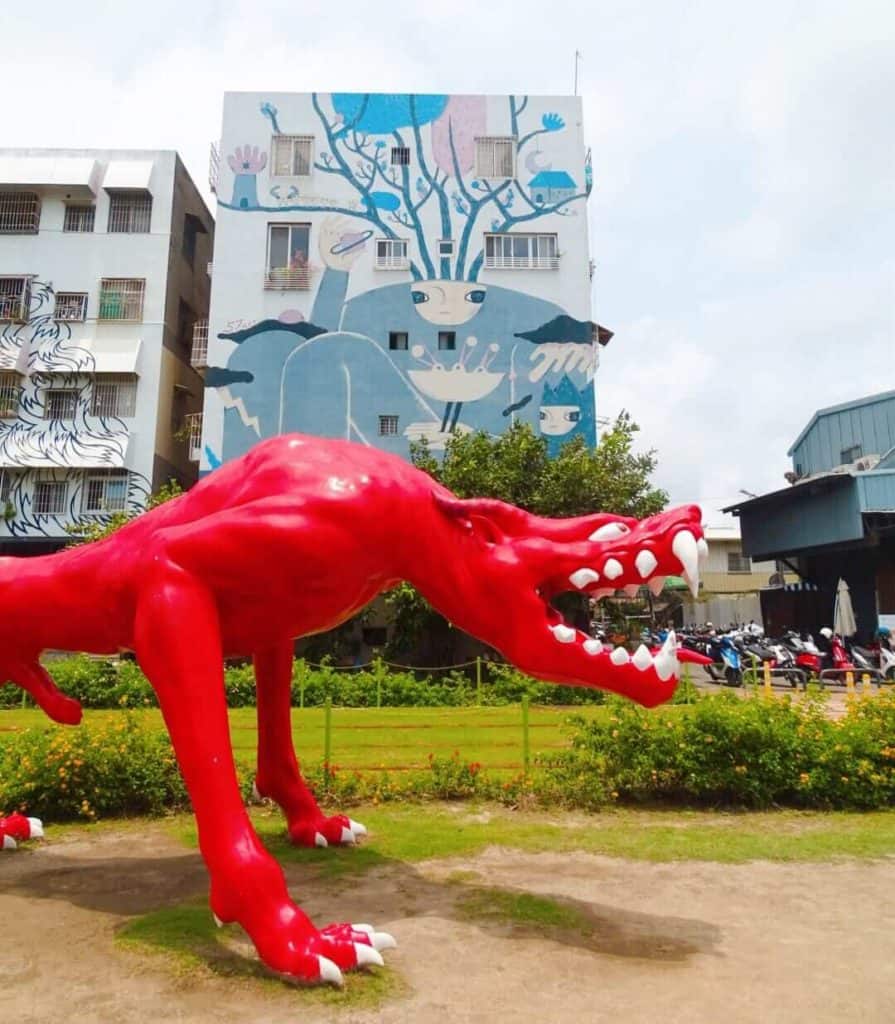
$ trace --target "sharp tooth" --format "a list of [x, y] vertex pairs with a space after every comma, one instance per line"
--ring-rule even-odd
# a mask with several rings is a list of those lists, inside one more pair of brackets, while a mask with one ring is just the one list
[[574, 642], [576, 635], [576, 630], [564, 624], [557, 625], [550, 628], [558, 642], [565, 644]]
[[694, 597], [698, 596], [699, 582], [698, 554], [696, 541], [691, 531], [683, 530], [676, 535], [672, 544], [672, 550], [682, 566], [682, 574], [687, 582]]
[[675, 669], [677, 665], [677, 659], [664, 649], [656, 656], [654, 663], [655, 670], [661, 682], [666, 682], [675, 673]]
[[640, 589], [640, 585], [635, 583], [634, 584], [630, 584], [622, 588], [625, 595], [630, 598], [636, 597]]
[[697, 542], [697, 549], [699, 561], [701, 563], [705, 562], [708, 557], [708, 545], [704, 538], [700, 538]]
[[628, 651], [623, 647], [616, 647], [610, 655], [610, 659], [613, 664], [619, 666], [626, 664], [631, 660]]
[[612, 580], [616, 579], [623, 574], [623, 569], [620, 563], [614, 559], [608, 559], [604, 566], [603, 574], [607, 579]]
[[605, 524], [592, 533], [588, 538], [590, 541], [605, 542], [616, 539], [628, 533], [629, 531], [628, 527], [621, 523], [615, 522]]
[[578, 589], [583, 589], [588, 585], [597, 582], [600, 578], [597, 572], [589, 568], [580, 568], [571, 574], [569, 577], [570, 582]]
[[601, 653], [603, 649], [602, 643], [598, 639], [592, 638], [584, 642], [583, 647], [586, 652], [590, 655], [596, 655]]
[[648, 581], [647, 585], [650, 591], [654, 596], [658, 596], [662, 591], [664, 587], [666, 578], [663, 576], [658, 576]]
[[677, 649], [677, 640], [675, 631], [671, 630], [667, 635], [666, 639], [663, 645], [662, 652], [674, 655]]
[[651, 574], [658, 564], [656, 558], [652, 552], [644, 549], [639, 552], [635, 560], [635, 565], [642, 579], [646, 579]]
[[653, 664], [653, 659], [645, 645], [641, 644], [637, 649], [631, 660], [636, 667], [641, 671], [643, 671]]

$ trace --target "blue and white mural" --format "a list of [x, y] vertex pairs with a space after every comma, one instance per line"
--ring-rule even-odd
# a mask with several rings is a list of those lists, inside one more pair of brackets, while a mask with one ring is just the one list
[[[310, 94], [314, 123], [288, 123], [284, 103], [264, 99], [256, 103], [257, 130], [244, 132], [226, 159], [233, 179], [220, 183], [212, 316], [219, 342], [205, 380], [224, 408], [222, 429], [205, 429], [206, 467], [242, 454], [261, 437], [292, 430], [359, 440], [406, 456], [410, 440], [424, 438], [439, 451], [453, 432], [481, 429], [498, 434], [519, 418], [546, 435], [553, 451], [575, 434], [595, 443], [593, 381], [598, 356], [590, 320], [584, 207], [589, 185], [582, 147], [577, 165], [569, 165], [577, 146], [563, 141], [567, 120], [553, 108], [535, 109], [528, 97], [508, 97], [498, 123], [492, 97], [434, 95]], [[282, 227], [282, 238], [269, 234], [269, 246], [283, 245], [285, 270], [313, 293], [308, 307], [252, 318], [253, 308], [242, 310], [244, 321], [220, 329], [217, 274], [232, 276], [230, 216], [258, 218]], [[291, 132], [315, 136], [308, 174], [273, 174], [276, 154], [266, 148]], [[475, 176], [476, 139], [499, 136], [515, 147], [513, 177]], [[369, 266], [375, 245], [407, 240], [407, 268], [370, 281]], [[555, 279], [564, 274], [580, 277], [579, 319], [548, 297]], [[567, 236], [579, 242], [575, 265], [561, 262]], [[524, 289], [505, 286], [524, 279]]]

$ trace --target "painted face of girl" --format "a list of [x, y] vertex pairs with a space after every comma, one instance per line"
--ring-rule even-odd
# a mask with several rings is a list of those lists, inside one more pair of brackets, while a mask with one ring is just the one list
[[559, 436], [570, 432], [580, 419], [581, 414], [579, 406], [563, 405], [540, 406], [540, 430], [543, 435]]
[[475, 282], [439, 280], [415, 282], [411, 285], [411, 295], [417, 313], [430, 323], [438, 325], [458, 325], [468, 322], [478, 313], [485, 299], [487, 288]]

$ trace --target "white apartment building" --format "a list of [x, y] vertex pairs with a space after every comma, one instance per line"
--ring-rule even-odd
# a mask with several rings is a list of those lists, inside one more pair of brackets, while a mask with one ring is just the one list
[[186, 486], [195, 480], [198, 438], [189, 434], [201, 417], [203, 382], [190, 363], [191, 346], [206, 331], [214, 222], [176, 152], [39, 149], [0, 149], [0, 554], [44, 553], [71, 539], [65, 527], [143, 506], [150, 492], [173, 477]]

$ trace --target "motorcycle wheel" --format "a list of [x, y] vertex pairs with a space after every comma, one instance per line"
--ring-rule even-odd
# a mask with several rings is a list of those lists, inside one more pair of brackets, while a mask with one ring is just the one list
[[737, 687], [742, 685], [742, 675], [740, 670], [732, 667], [727, 667], [725, 671], [725, 679], [728, 686]]

